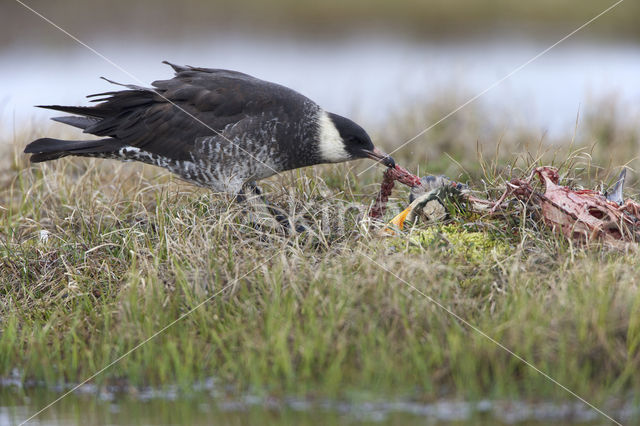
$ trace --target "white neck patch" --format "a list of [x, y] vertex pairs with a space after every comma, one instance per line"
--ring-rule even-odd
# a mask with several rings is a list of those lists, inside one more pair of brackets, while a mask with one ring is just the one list
[[319, 131], [319, 148], [321, 159], [326, 162], [330, 162], [334, 163], [347, 161], [351, 159], [350, 155], [345, 149], [343, 140], [333, 122], [324, 110], [320, 110], [318, 117]]

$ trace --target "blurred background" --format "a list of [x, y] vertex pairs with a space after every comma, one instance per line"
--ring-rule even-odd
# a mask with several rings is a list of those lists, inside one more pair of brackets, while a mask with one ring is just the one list
[[[27, 0], [23, 2], [139, 79], [133, 79], [14, 0], [3, 0], [0, 6], [0, 133], [9, 140], [31, 123], [45, 123], [42, 118], [56, 115], [32, 107], [38, 104], [70, 104], [86, 102], [83, 96], [112, 89], [99, 75], [124, 83], [149, 84], [152, 80], [170, 78], [171, 71], [161, 60], [190, 65], [235, 69], [292, 87], [320, 103], [325, 109], [357, 119], [390, 150], [433, 123], [610, 6], [614, 0], [582, 0], [522, 2], [507, 0], [335, 0], [313, 1], [276, 0], [270, 1], [141, 0], [133, 1]], [[492, 139], [526, 130], [533, 138], [562, 143], [582, 131], [593, 134], [593, 128], [583, 129], [584, 118], [606, 114], [637, 129], [640, 101], [640, 1], [627, 0], [445, 121], [458, 126], [455, 138]], [[407, 155], [422, 144], [441, 143], [436, 132], [427, 132], [407, 148]]]

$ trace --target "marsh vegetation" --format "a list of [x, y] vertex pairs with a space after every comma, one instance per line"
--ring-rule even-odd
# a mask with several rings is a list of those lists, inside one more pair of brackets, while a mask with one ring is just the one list
[[[377, 191], [382, 172], [377, 167], [356, 178], [369, 164], [345, 164], [288, 172], [263, 183], [270, 200], [305, 219], [309, 232], [293, 235], [248, 225], [243, 208], [224, 196], [183, 183], [161, 170], [141, 165], [75, 158], [31, 166], [21, 149], [40, 129], [32, 129], [6, 144], [0, 175], [0, 377], [11, 377], [23, 384], [53, 386], [78, 383], [169, 325], [166, 329], [91, 381], [98, 388], [126, 391], [170, 385], [187, 395], [202, 378], [214, 378], [229, 395], [250, 391], [272, 399], [299, 397], [312, 401], [327, 398], [350, 401], [378, 399], [429, 402], [444, 398], [464, 400], [571, 400], [571, 395], [428, 300], [432, 298], [591, 402], [613, 412], [637, 399], [640, 386], [640, 313], [638, 252], [609, 251], [597, 246], [577, 247], [545, 227], [536, 217], [517, 209], [504, 219], [481, 217], [470, 223], [455, 217], [452, 224], [500, 242], [499, 249], [483, 248], [482, 256], [471, 256], [444, 235], [419, 244], [409, 235], [381, 238], [360, 221]], [[445, 173], [493, 198], [502, 191], [505, 179], [525, 174], [534, 165], [553, 164], [560, 168], [564, 183], [591, 188], [611, 184], [621, 165], [635, 165], [639, 139], [638, 128], [620, 110], [602, 104], [579, 122], [589, 137], [560, 144], [526, 132], [505, 135], [496, 127], [482, 140], [475, 139], [471, 130], [482, 112], [472, 108], [438, 127], [421, 142], [395, 155], [398, 164], [419, 165], [421, 173]], [[409, 115], [402, 122], [396, 117], [375, 137], [384, 148], [421, 130]], [[443, 106], [435, 103], [414, 111], [422, 117], [437, 116]], [[395, 211], [407, 201], [407, 191], [396, 189]], [[626, 196], [635, 195], [637, 173], [633, 177]], [[332, 213], [344, 215], [332, 221]]]

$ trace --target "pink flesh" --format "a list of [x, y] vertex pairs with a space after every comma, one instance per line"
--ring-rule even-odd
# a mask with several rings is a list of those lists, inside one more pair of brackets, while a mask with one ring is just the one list
[[419, 177], [412, 174], [407, 170], [396, 164], [395, 168], [388, 168], [384, 174], [382, 184], [375, 203], [370, 212], [369, 216], [372, 218], [381, 218], [384, 214], [386, 210], [386, 205], [391, 194], [396, 180], [410, 187], [422, 185]]

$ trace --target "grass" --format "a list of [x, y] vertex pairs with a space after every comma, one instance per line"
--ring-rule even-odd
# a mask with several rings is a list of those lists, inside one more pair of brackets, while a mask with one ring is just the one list
[[[640, 265], [637, 252], [610, 252], [597, 246], [576, 247], [546, 228], [536, 217], [515, 208], [505, 220], [481, 217], [470, 224], [459, 218], [451, 224], [500, 242], [498, 249], [483, 248], [483, 256], [472, 256], [441, 239], [426, 238], [416, 246], [414, 237], [380, 238], [359, 221], [355, 207], [372, 203], [382, 171], [375, 168], [356, 180], [355, 173], [369, 164], [325, 166], [288, 173], [263, 184], [274, 203], [306, 216], [310, 232], [293, 236], [248, 226], [242, 208], [225, 197], [181, 182], [158, 169], [132, 164], [74, 158], [33, 166], [20, 151], [31, 135], [25, 135], [7, 149], [0, 176], [0, 377], [18, 373], [21, 380], [49, 385], [80, 382], [197, 306], [191, 313], [95, 378], [94, 383], [135, 387], [174, 384], [185, 390], [204, 378], [212, 376], [235, 391], [251, 390], [276, 397], [295, 395], [352, 399], [403, 398], [429, 402], [444, 397], [471, 399], [572, 399], [569, 394], [398, 280], [396, 275], [506, 346], [595, 405], [615, 405], [640, 395]], [[435, 129], [409, 153], [398, 152], [398, 163], [462, 178], [491, 197], [500, 193], [503, 181], [539, 163], [559, 165], [566, 182], [592, 187], [607, 181], [637, 152], [638, 129], [597, 114], [585, 120], [586, 137], [569, 147], [534, 138], [528, 133], [503, 138], [499, 132], [480, 142], [487, 155], [476, 152], [477, 140], [459, 136], [476, 114], [471, 111]], [[407, 120], [406, 128], [391, 129], [377, 138], [385, 144], [415, 130]], [[449, 151], [451, 161], [426, 162]], [[400, 188], [398, 209], [408, 195]], [[600, 147], [604, 139], [616, 152]]]

